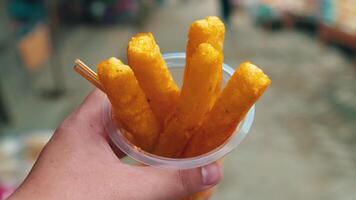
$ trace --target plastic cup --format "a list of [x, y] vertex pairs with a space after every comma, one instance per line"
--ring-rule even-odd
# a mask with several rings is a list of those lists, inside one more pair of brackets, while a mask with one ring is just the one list
[[[225, 142], [215, 149], [205, 154], [199, 156], [188, 158], [170, 158], [154, 155], [143, 150], [129, 142], [122, 133], [122, 128], [117, 125], [112, 119], [111, 106], [110, 102], [108, 100], [104, 102], [103, 118], [105, 125], [105, 127], [112, 141], [121, 151], [125, 153], [133, 159], [141, 163], [155, 167], [163, 168], [184, 169], [197, 168], [211, 163], [220, 159], [237, 147], [247, 135], [254, 119], [255, 107], [253, 106], [243, 120], [237, 127], [233, 134]], [[184, 72], [185, 60], [185, 52], [180, 53], [165, 53], [163, 56], [172, 75], [178, 86], [182, 86], [182, 80]], [[223, 64], [223, 85], [227, 82], [232, 75], [234, 71], [232, 68], [225, 64]]]

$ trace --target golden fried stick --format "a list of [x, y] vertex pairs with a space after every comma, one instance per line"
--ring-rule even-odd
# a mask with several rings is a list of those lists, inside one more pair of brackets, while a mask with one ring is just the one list
[[158, 138], [159, 130], [159, 125], [148, 103], [145, 95], [135, 77], [133, 72], [129, 66], [125, 65], [119, 60], [113, 57], [100, 63], [97, 68], [99, 80], [102, 84], [107, 95], [112, 105], [114, 116], [118, 123], [133, 136], [137, 146], [147, 151], [152, 150]]
[[235, 72], [220, 95], [209, 113], [202, 123], [202, 124], [189, 143], [183, 154], [183, 157], [190, 157], [200, 155], [208, 152], [219, 146], [230, 136], [237, 125], [244, 117], [252, 106], [264, 92], [271, 82], [269, 78], [264, 74], [262, 70], [248, 62], [246, 62], [241, 64], [239, 68]]
[[197, 47], [202, 43], [207, 43], [211, 44], [214, 48], [220, 52], [224, 51], [223, 50], [223, 44], [224, 40], [225, 28], [224, 23], [217, 17], [213, 16], [209, 16], [204, 19], [195, 21], [191, 24], [188, 35], [188, 41], [186, 49], [186, 54], [187, 58], [191, 56], [194, 52]]
[[168, 113], [172, 111], [177, 104], [179, 96], [179, 90], [171, 75], [161, 54], [159, 47], [156, 43], [152, 34], [150, 33], [140, 33], [132, 37], [129, 43], [127, 51], [129, 65], [135, 73], [140, 85], [147, 97], [150, 105], [158, 121], [162, 124]]
[[216, 50], [213, 46], [207, 43], [201, 43], [192, 56], [191, 61], [187, 63], [185, 70], [183, 85], [177, 107], [168, 117], [165, 123], [164, 131], [161, 133], [159, 141], [154, 153], [162, 156], [171, 157], [176, 157], [180, 155], [191, 135], [191, 130], [201, 122], [204, 115], [208, 112], [211, 105], [215, 99], [213, 98], [216, 86], [219, 82], [218, 78], [222, 62], [222, 56], [220, 52]]
[[[225, 30], [225, 27], [222, 21], [217, 17], [211, 17], [209, 16], [204, 19], [193, 22], [190, 27], [188, 35], [188, 41], [186, 49], [186, 63], [190, 62], [191, 56], [197, 47], [202, 43], [209, 43], [223, 55], [223, 46]], [[213, 189], [209, 189], [195, 194], [186, 199], [196, 199], [194, 200], [203, 199], [207, 199], [213, 194]], [[214, 101], [219, 95], [221, 90], [222, 72], [222, 67], [220, 67], [220, 71], [217, 73], [219, 74], [217, 87], [214, 90], [214, 94], [212, 97], [213, 101], [210, 107], [213, 105]]]
[[[223, 55], [223, 47], [225, 31], [225, 27], [223, 22], [217, 17], [213, 16], [209, 16], [204, 19], [193, 22], [190, 27], [188, 35], [188, 40], [186, 50], [186, 63], [190, 62], [190, 58], [198, 46], [202, 43], [208, 43], [210, 44]], [[219, 84], [216, 85], [214, 98], [215, 100], [221, 91], [222, 71], [222, 67], [220, 67], [219, 76], [218, 81], [219, 79]]]

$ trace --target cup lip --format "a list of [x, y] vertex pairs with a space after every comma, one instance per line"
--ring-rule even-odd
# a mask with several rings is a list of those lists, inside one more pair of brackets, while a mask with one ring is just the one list
[[[237, 147], [247, 135], [253, 123], [255, 111], [255, 105], [252, 106], [249, 111], [228, 139], [218, 147], [211, 151], [198, 156], [186, 158], [172, 158], [159, 156], [145, 151], [130, 143], [123, 135], [120, 127], [115, 124], [111, 117], [111, 105], [107, 97], [103, 104], [104, 108], [103, 117], [105, 128], [108, 133], [110, 138], [115, 145], [122, 151], [133, 159], [141, 163], [155, 167], [163, 168], [184, 169], [197, 168], [213, 162], [223, 157]], [[164, 60], [175, 59], [185, 59], [185, 52], [175, 52], [173, 53], [166, 53], [162, 55]], [[235, 72], [231, 67], [224, 63], [223, 64], [223, 74], [224, 72], [231, 76]], [[171, 67], [167, 66], [169, 68], [185, 68], [180, 66]]]

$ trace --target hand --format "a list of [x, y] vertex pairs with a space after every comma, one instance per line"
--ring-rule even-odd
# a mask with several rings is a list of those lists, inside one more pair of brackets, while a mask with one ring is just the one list
[[74, 112], [58, 127], [53, 136], [41, 153], [33, 168], [26, 179], [9, 199], [97, 199], [105, 200], [118, 199], [160, 200], [158, 199], [179, 199], [187, 196], [199, 191], [209, 188], [217, 184], [221, 178], [221, 173], [220, 166], [215, 163], [201, 168], [188, 170], [167, 170], [159, 169], [147, 166], [134, 166], [125, 164], [120, 161], [120, 157], [125, 156], [120, 152], [115, 153], [110, 146], [108, 136], [105, 132], [101, 116], [102, 112], [101, 102], [105, 99], [105, 94], [98, 90], [96, 90], [89, 95], [81, 106]]

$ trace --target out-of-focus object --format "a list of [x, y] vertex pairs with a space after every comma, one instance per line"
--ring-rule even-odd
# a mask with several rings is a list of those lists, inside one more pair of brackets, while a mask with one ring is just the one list
[[324, 43], [335, 43], [352, 50], [356, 53], [356, 0], [302, 0], [298, 1], [292, 0], [261, 0], [258, 5], [256, 13], [256, 21], [268, 28], [273, 23], [277, 22], [277, 24], [287, 27], [297, 27], [297, 25], [301, 25], [314, 33], [319, 34], [319, 36]]
[[319, 1], [321, 2], [319, 7], [320, 9], [320, 17], [321, 23], [325, 24], [326, 25], [330, 25], [328, 26], [335, 24], [335, 20], [336, 16], [335, 11], [335, 1], [333, 0], [323, 0]]
[[14, 25], [14, 32], [18, 39], [17, 46], [20, 56], [26, 68], [27, 68], [31, 71], [35, 71], [41, 67], [43, 63], [47, 61], [51, 52], [50, 38], [48, 25], [46, 25], [47, 16], [43, 0], [35, 0], [31, 1], [25, 0], [9, 0], [8, 8], [8, 12]]
[[226, 25], [229, 25], [230, 23], [232, 10], [232, 6], [233, 6], [230, 0], [220, 0], [221, 14], [222, 18]]
[[32, 71], [38, 70], [49, 58], [51, 53], [51, 46], [49, 30], [46, 24], [38, 24], [32, 31], [19, 40], [17, 46], [19, 50], [20, 55], [26, 68]]
[[335, 0], [336, 12], [336, 26], [344, 32], [348, 34], [351, 34], [356, 36], [356, 0], [337, 0], [336, 2]]
[[299, 1], [291, 0], [261, 0], [258, 8], [256, 16], [257, 16], [257, 21], [265, 24], [277, 22], [284, 26], [290, 27], [297, 23], [301, 22], [304, 23], [311, 24], [315, 27], [316, 22], [318, 18], [319, 10], [319, 0], [297, 0]]
[[3, 93], [2, 86], [0, 83], [0, 124], [4, 123], [5, 124], [10, 122], [11, 120], [11, 118], [9, 114], [7, 105], [5, 103], [4, 97], [5, 95]]
[[65, 0], [61, 0], [58, 7], [60, 20], [64, 23], [71, 24], [75, 24], [85, 22], [100, 24], [111, 24], [132, 22], [135, 23], [139, 23], [139, 21], [147, 19], [147, 16], [155, 6], [155, 5], [160, 3], [153, 0], [87, 0], [77, 1]]
[[0, 138], [0, 191], [0, 199], [5, 197], [9, 195], [18, 184], [22, 182], [25, 177], [32, 167], [39, 155], [42, 149], [48, 141], [51, 136], [53, 132], [52, 130], [44, 130], [40, 131], [33, 131], [26, 133], [18, 135], [14, 134], [10, 134], [9, 136]]
[[297, 1], [293, 0], [285, 0], [285, 4], [284, 2], [285, 7], [284, 9], [288, 11], [290, 13], [297, 16], [304, 17], [317, 17], [318, 13], [318, 0], [301, 0]]
[[16, 188], [14, 187], [2, 185], [0, 183], [0, 200], [4, 200], [6, 199], [14, 192]]
[[18, 177], [17, 175], [21, 169], [20, 167], [20, 163], [19, 158], [21, 149], [21, 145], [19, 140], [15, 138], [9, 137], [5, 137], [7, 138], [1, 138], [0, 143], [0, 175], [0, 183], [9, 185], [14, 184], [18, 181]]
[[337, 43], [352, 49], [352, 50], [356, 52], [356, 0], [323, 0], [321, 6], [321, 22], [319, 28], [319, 33], [321, 40], [325, 43]]
[[19, 38], [27, 34], [32, 31], [35, 26], [39, 23], [42, 23], [46, 21], [47, 17], [47, 13], [45, 7], [44, 0], [8, 0], [8, 13], [14, 23], [15, 27], [16, 34]]
[[313, 18], [323, 24], [337, 28], [344, 32], [349, 34], [356, 35], [356, 0], [301, 0], [297, 1], [293, 0], [261, 0], [260, 5], [266, 6], [270, 8], [271, 12], [280, 13], [286, 13], [289, 15], [305, 18]]
[[30, 162], [34, 162], [38, 157], [40, 153], [45, 145], [49, 140], [51, 135], [45, 132], [44, 133], [40, 132], [27, 136], [24, 140], [24, 149], [26, 160], [27, 158]]

